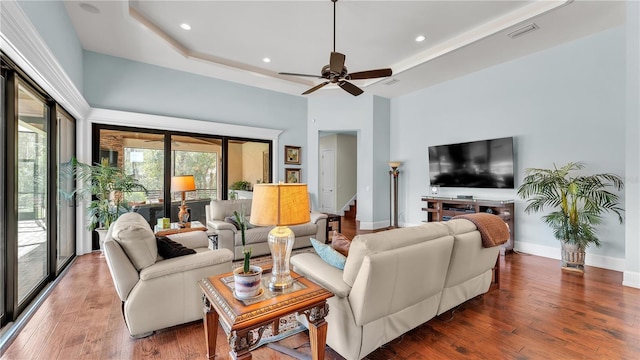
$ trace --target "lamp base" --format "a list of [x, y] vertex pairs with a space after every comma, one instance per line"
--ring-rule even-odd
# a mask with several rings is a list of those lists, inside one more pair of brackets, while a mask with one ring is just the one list
[[277, 226], [269, 232], [268, 242], [273, 262], [271, 277], [268, 283], [269, 288], [273, 290], [283, 290], [293, 285], [293, 279], [290, 274], [289, 264], [289, 260], [295, 239], [295, 236], [292, 230], [286, 226]]
[[187, 225], [188, 221], [189, 223], [189, 217], [188, 208], [183, 202], [183, 204], [179, 206], [178, 219], [179, 227], [183, 228], [188, 226]]

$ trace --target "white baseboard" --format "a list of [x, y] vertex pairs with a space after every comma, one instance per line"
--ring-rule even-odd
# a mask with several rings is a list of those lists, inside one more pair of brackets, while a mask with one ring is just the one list
[[[516, 251], [539, 256], [560, 260], [561, 256], [560, 251], [560, 244], [556, 247], [545, 246], [541, 245], [516, 241], [514, 247]], [[585, 260], [586, 265], [622, 272], [625, 270], [625, 260], [623, 259], [587, 253]]]
[[360, 229], [365, 230], [373, 230], [385, 228], [389, 226], [389, 222], [388, 221], [370, 222], [364, 222], [360, 221]]
[[622, 285], [630, 287], [639, 288], [640, 288], [640, 273], [638, 272], [625, 271], [623, 274], [623, 280]]

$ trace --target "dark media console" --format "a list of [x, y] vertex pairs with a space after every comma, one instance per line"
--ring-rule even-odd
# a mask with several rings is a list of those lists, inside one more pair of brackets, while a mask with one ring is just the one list
[[421, 201], [426, 202], [426, 206], [421, 209], [427, 213], [427, 218], [424, 222], [441, 221], [446, 221], [457, 215], [472, 213], [484, 212], [494, 214], [502, 218], [508, 226], [511, 236], [507, 243], [503, 244], [501, 248], [501, 254], [513, 252], [515, 237], [514, 208], [514, 200], [488, 200], [468, 198], [462, 198], [423, 196]]

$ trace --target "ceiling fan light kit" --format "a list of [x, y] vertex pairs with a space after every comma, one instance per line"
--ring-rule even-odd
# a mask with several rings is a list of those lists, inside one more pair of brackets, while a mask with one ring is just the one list
[[363, 90], [347, 80], [359, 80], [377, 78], [392, 76], [392, 69], [388, 68], [370, 70], [352, 73], [349, 73], [345, 65], [346, 55], [335, 51], [336, 25], [336, 4], [337, 0], [332, 0], [334, 9], [333, 16], [333, 52], [331, 52], [329, 64], [324, 66], [321, 70], [321, 76], [315, 75], [280, 72], [279, 75], [284, 75], [310, 77], [318, 78], [327, 80], [313, 87], [302, 93], [302, 95], [307, 95], [321, 88], [330, 83], [336, 84], [344, 90], [355, 96], [362, 94]]

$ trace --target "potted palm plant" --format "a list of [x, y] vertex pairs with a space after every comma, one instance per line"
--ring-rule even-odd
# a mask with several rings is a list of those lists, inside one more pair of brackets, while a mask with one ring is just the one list
[[585, 165], [581, 162], [571, 162], [559, 168], [554, 165], [554, 169], [529, 168], [525, 170], [525, 177], [517, 192], [519, 196], [528, 202], [525, 213], [540, 212], [544, 211], [546, 207], [553, 210], [542, 217], [543, 221], [551, 227], [555, 238], [562, 242], [562, 269], [584, 272], [584, 263], [585, 249], [592, 244], [600, 246], [601, 242], [596, 234], [595, 227], [602, 222], [603, 214], [610, 213], [617, 215], [619, 222], [623, 223], [622, 209], [619, 203], [619, 196], [608, 189], [622, 190], [624, 185], [621, 177], [615, 174], [603, 173], [588, 175], [576, 175], [572, 173], [583, 169]]
[[134, 177], [125, 173], [123, 169], [118, 167], [110, 166], [105, 158], [101, 163], [97, 163], [93, 165], [86, 164], [78, 161], [74, 158], [71, 163], [71, 167], [76, 178], [83, 186], [74, 191], [81, 197], [86, 198], [92, 198], [87, 209], [87, 214], [89, 218], [87, 229], [91, 231], [96, 230], [100, 238], [100, 247], [102, 250], [102, 243], [109, 227], [120, 215], [130, 210], [125, 198], [127, 194], [141, 191], [147, 193], [147, 189]]
[[246, 219], [243, 206], [240, 212], [234, 211], [235, 218], [240, 228], [243, 248], [243, 266], [234, 270], [235, 296], [240, 299], [247, 299], [259, 296], [262, 290], [261, 284], [262, 278], [262, 268], [258, 266], [250, 266], [250, 260], [252, 251], [250, 247], [246, 247], [245, 231], [247, 227], [246, 223]]

